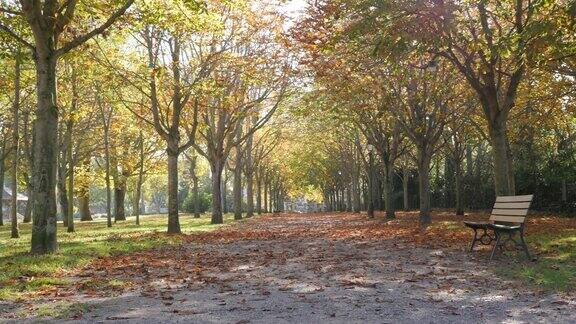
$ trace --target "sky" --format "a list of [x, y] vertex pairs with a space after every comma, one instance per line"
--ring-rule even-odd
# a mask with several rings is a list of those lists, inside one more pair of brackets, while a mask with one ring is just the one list
[[284, 11], [291, 19], [297, 18], [304, 9], [306, 5], [306, 0], [288, 0], [286, 4], [282, 6], [282, 11]]

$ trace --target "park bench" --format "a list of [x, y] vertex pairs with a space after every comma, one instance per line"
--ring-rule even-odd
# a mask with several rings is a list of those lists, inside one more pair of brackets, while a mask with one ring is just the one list
[[[499, 196], [496, 200], [489, 221], [485, 223], [471, 222], [464, 222], [464, 225], [474, 230], [474, 235], [470, 249], [471, 253], [477, 243], [484, 245], [489, 245], [495, 241], [490, 258], [491, 261], [495, 254], [496, 250], [503, 250], [508, 242], [512, 242], [515, 248], [522, 248], [529, 260], [531, 259], [524, 237], [525, 219], [532, 201], [533, 195], [523, 195], [521, 196]], [[514, 238], [518, 235], [520, 242]]]

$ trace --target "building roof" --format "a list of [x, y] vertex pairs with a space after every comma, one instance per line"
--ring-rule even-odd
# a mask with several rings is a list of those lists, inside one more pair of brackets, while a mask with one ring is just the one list
[[[12, 189], [6, 186], [3, 186], [3, 193], [2, 200], [8, 200], [8, 201], [12, 199]], [[20, 201], [28, 201], [28, 197], [25, 195], [18, 193], [17, 194], [17, 200]]]

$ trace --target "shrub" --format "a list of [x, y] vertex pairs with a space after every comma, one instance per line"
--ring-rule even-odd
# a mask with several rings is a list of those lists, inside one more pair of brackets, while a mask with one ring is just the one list
[[[199, 192], [199, 209], [201, 213], [207, 212], [206, 211], [210, 208], [212, 200], [210, 194], [201, 192], [200, 194]], [[183, 209], [185, 212], [192, 213], [194, 212], [194, 198], [192, 192], [189, 192], [183, 203]]]

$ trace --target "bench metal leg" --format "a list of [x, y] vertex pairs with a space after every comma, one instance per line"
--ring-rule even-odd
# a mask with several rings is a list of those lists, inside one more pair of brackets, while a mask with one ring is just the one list
[[521, 244], [526, 255], [528, 259], [528, 260], [532, 260], [532, 258], [530, 254], [526, 243], [524, 238], [524, 234], [523, 231], [520, 231], [520, 236]]
[[[478, 242], [483, 245], [489, 245], [496, 239], [490, 235], [490, 231], [489, 229], [485, 227], [475, 228], [470, 228], [474, 231], [474, 235], [470, 247], [469, 252], [473, 252], [474, 248]], [[477, 232], [481, 230], [482, 231], [480, 234]]]
[[476, 242], [477, 242], [477, 229], [473, 229], [474, 231], [474, 236], [471, 244], [470, 251], [471, 252], [473, 252], [474, 247]]
[[498, 231], [495, 231], [496, 241], [493, 247], [490, 258], [490, 261], [492, 261], [496, 251], [499, 248], [500, 244], [501, 235], [500, 234]]

